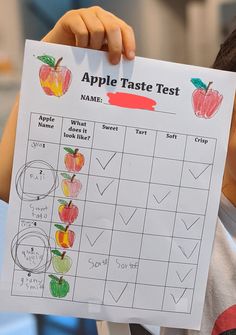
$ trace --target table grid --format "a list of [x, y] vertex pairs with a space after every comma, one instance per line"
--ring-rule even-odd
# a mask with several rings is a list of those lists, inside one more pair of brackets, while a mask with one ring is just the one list
[[[74, 231], [75, 243], [65, 252], [74, 261], [69, 271], [60, 277], [68, 282], [71, 289], [68, 295], [59, 299], [81, 303], [86, 302], [86, 287], [95, 294], [94, 301], [87, 302], [108, 306], [158, 311], [167, 311], [190, 314], [191, 310], [197, 273], [214, 160], [216, 144], [216, 139], [212, 138], [113, 124], [55, 116], [55, 124], [60, 125], [60, 135], [58, 141], [53, 142], [52, 138], [42, 138], [32, 130], [41, 115], [46, 114], [31, 113], [25, 167], [20, 185], [22, 189], [21, 207], [18, 230], [17, 251], [25, 255], [25, 263], [30, 257], [26, 251], [27, 247], [36, 250], [45, 250], [41, 253], [37, 251], [37, 257], [48, 264], [48, 255], [55, 245], [55, 249], [64, 250], [56, 245], [55, 224]], [[14, 274], [12, 284], [12, 295], [32, 296], [47, 299], [58, 299], [50, 295], [48, 274], [59, 275], [52, 269], [51, 260], [49, 266], [39, 273], [29, 272], [30, 277], [23, 280], [24, 272], [18, 262], [14, 266]], [[64, 150], [67, 146], [71, 148], [78, 148], [84, 153], [86, 162], [80, 172], [73, 173], [62, 166]], [[58, 212], [58, 201], [71, 201], [80, 210], [78, 220], [70, 224], [61, 221]], [[75, 180], [80, 178], [83, 187], [79, 196], [65, 195], [62, 186], [66, 173]], [[33, 224], [40, 233], [45, 245], [30, 243], [22, 232], [32, 229]], [[196, 145], [204, 145], [205, 157], [194, 160], [194, 150]], [[45, 196], [42, 191], [47, 184], [43, 178], [52, 181], [55, 177], [53, 191]], [[42, 148], [49, 151], [47, 165], [42, 165], [43, 159], [35, 157]], [[22, 285], [33, 288], [27, 294], [20, 289]], [[176, 141], [176, 151], [171, 148], [170, 140]], [[158, 234], [158, 222], [162, 222], [162, 232]], [[148, 279], [146, 274], [148, 268], [151, 272]], [[74, 138], [76, 132], [83, 137]], [[157, 300], [153, 302], [149, 299], [155, 296]], [[69, 126], [75, 130], [71, 135]], [[101, 221], [96, 224], [95, 216]], [[88, 142], [80, 142], [86, 137]], [[178, 152], [182, 152], [182, 157], [178, 156]], [[45, 241], [49, 237], [49, 246]], [[36, 187], [33, 193], [32, 185]], [[190, 204], [188, 198], [193, 198]], [[198, 198], [200, 204], [195, 204]], [[56, 150], [57, 157], [55, 166]]]

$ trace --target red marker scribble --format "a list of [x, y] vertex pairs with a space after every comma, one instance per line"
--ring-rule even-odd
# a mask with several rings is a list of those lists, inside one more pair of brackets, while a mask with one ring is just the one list
[[142, 109], [153, 111], [155, 110], [154, 108], [156, 105], [156, 101], [146, 97], [128, 93], [117, 92], [115, 93], [106, 93], [109, 98], [109, 102], [111, 105], [115, 105], [121, 107], [129, 108]]

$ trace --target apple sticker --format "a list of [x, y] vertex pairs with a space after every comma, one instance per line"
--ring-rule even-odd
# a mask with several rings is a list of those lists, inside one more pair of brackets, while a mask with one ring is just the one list
[[50, 284], [50, 292], [53, 297], [62, 298], [66, 297], [70, 289], [69, 283], [62, 277], [58, 278], [57, 276], [53, 275], [49, 275], [50, 279], [51, 279]]
[[64, 161], [66, 168], [69, 172], [79, 172], [82, 168], [84, 166], [85, 160], [84, 156], [81, 152], [80, 154], [78, 147], [74, 150], [71, 148], [66, 147], [63, 149], [67, 152], [65, 156]]
[[62, 57], [57, 60], [53, 57], [48, 55], [37, 56], [37, 59], [44, 63], [40, 68], [39, 73], [39, 77], [41, 86], [46, 95], [60, 97], [64, 95], [67, 91], [71, 83], [72, 74], [70, 70], [65, 66], [60, 65], [63, 59]]
[[195, 115], [198, 117], [207, 119], [211, 118], [216, 114], [223, 99], [223, 95], [222, 95], [216, 90], [210, 89], [210, 86], [214, 83], [210, 81], [208, 85], [204, 84], [201, 79], [197, 78], [192, 78], [191, 81], [196, 88], [196, 89], [193, 93], [192, 98], [193, 106]]
[[55, 249], [56, 250], [51, 250], [51, 251], [53, 255], [52, 260], [52, 264], [55, 272], [63, 274], [68, 272], [71, 268], [72, 264], [72, 260], [68, 255], [67, 256], [65, 251], [61, 253], [59, 250]]
[[59, 208], [58, 209], [58, 213], [61, 221], [68, 224], [72, 224], [77, 218], [79, 213], [79, 210], [77, 206], [72, 203], [72, 201], [69, 202], [69, 203], [64, 200], [59, 199], [58, 201], [60, 204]]

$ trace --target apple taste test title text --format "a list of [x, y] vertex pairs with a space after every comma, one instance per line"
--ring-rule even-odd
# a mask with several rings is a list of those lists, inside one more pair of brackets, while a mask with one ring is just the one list
[[[96, 86], [100, 88], [106, 86], [115, 87], [119, 85], [120, 87], [131, 90], [140, 91], [153, 92], [155, 88], [156, 93], [173, 96], [180, 96], [180, 87], [169, 87], [161, 83], [157, 83], [153, 85], [144, 81], [140, 82], [135, 82], [131, 81], [127, 78], [122, 77], [118, 79], [114, 79], [109, 75], [103, 76], [95, 76], [91, 75], [87, 72], [85, 72], [82, 77], [81, 81], [88, 84], [92, 87]], [[86, 121], [76, 120], [70, 119], [72, 120], [67, 120], [67, 126], [64, 125], [64, 129], [62, 135], [62, 139], [70, 139], [86, 141], [90, 141], [92, 137], [92, 133], [89, 125]], [[51, 116], [40, 115], [38, 121], [38, 127], [50, 129], [54, 129], [55, 123], [55, 118]], [[102, 131], [119, 131], [119, 126], [112, 125], [108, 125], [102, 124]], [[99, 97], [98, 103], [102, 101]]]
[[[155, 86], [156, 93], [157, 93], [161, 94], [179, 96], [180, 94], [180, 88], [178, 87], [168, 87], [161, 83], [156, 83], [155, 85], [149, 84], [143, 81], [141, 82], [133, 82], [126, 78], [120, 78], [120, 84], [121, 88], [129, 89], [138, 91], [142, 91], [153, 92]], [[109, 74], [104, 77], [90, 75], [88, 72], [85, 72], [81, 80], [82, 82], [86, 82], [90, 84], [90, 86], [95, 86], [99, 87], [106, 86], [116, 87], [118, 84], [118, 80], [113, 78], [113, 80]]]

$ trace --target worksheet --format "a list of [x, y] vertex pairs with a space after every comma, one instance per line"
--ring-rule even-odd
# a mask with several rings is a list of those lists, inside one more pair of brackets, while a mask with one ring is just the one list
[[25, 52], [9, 212], [5, 242], [5, 261], [2, 273], [1, 310], [74, 316], [124, 323], [136, 323], [195, 329], [200, 328], [207, 279], [217, 217], [236, 82], [236, 77], [234, 73], [137, 57], [134, 61], [123, 60], [116, 66], [109, 64], [107, 54], [102, 52], [27, 40]]

